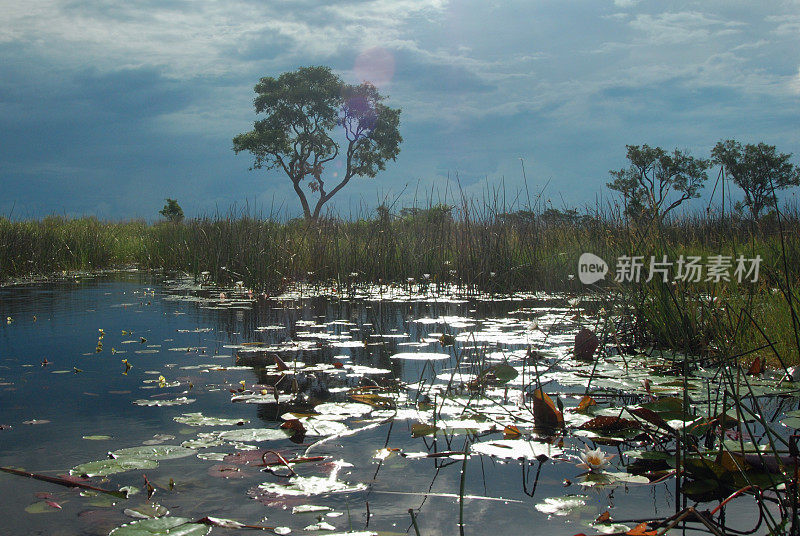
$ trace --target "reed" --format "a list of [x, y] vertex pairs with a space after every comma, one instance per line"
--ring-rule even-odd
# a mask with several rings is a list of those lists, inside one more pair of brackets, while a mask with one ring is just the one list
[[[631, 333], [636, 343], [713, 352], [721, 337], [747, 352], [755, 341], [770, 348], [760, 353], [798, 363], [797, 320], [792, 313], [798, 276], [793, 267], [800, 266], [800, 214], [793, 208], [755, 222], [747, 218], [706, 212], [660, 222], [630, 221], [614, 205], [585, 211], [544, 209], [507, 211], [496, 195], [483, 200], [462, 199], [458, 205], [437, 202], [390, 212], [385, 206], [372, 214], [357, 214], [346, 219], [329, 216], [313, 223], [234, 211], [180, 222], [102, 221], [92, 217], [72, 219], [56, 217], [25, 221], [0, 220], [0, 282], [75, 270], [94, 270], [126, 266], [192, 273], [210, 272], [212, 280], [223, 284], [239, 281], [258, 292], [275, 293], [292, 281], [335, 283], [341, 291], [374, 282], [405, 284], [412, 278], [416, 283], [448, 283], [468, 292], [512, 293], [522, 291], [542, 291], [581, 294], [592, 292], [614, 296], [636, 320]], [[590, 291], [576, 278], [577, 260], [582, 252], [591, 252], [612, 263], [621, 255], [676, 259], [681, 255], [762, 257], [760, 280], [754, 283], [725, 282], [616, 284], [612, 274]]]

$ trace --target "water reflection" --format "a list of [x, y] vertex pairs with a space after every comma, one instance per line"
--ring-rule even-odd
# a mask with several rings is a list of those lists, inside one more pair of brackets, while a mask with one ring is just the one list
[[[352, 393], [359, 392], [374, 404], [366, 415], [326, 415], [352, 433], [310, 446], [325, 436], [306, 435], [297, 444], [287, 440], [254, 442], [257, 449], [273, 449], [289, 457], [326, 456], [324, 463], [295, 466], [299, 477], [329, 478], [335, 469], [335, 481], [365, 484], [365, 489], [307, 497], [272, 495], [251, 500], [253, 488], [277, 478], [246, 465], [245, 478], [225, 478], [225, 455], [247, 451], [223, 441], [198, 451], [206, 457], [165, 460], [145, 474], [157, 488], [155, 498], [175, 514], [191, 518], [213, 515], [255, 524], [268, 517], [268, 524], [290, 526], [297, 532], [317, 521], [313, 514], [290, 514], [293, 506], [319, 503], [332, 510], [322, 516], [339, 531], [365, 528], [388, 534], [413, 532], [410, 508], [423, 534], [486, 534], [572, 534], [596, 530], [588, 524], [607, 509], [619, 520], [662, 516], [676, 507], [670, 481], [654, 485], [581, 486], [581, 471], [568, 459], [517, 459], [464, 453], [474, 444], [504, 437], [503, 411], [523, 407], [531, 401], [495, 388], [496, 401], [481, 410], [501, 425], [490, 422], [457, 423], [477, 416], [453, 403], [444, 409], [440, 391], [430, 385], [459, 386], [459, 400], [473, 406], [479, 402], [470, 382], [490, 367], [503, 362], [523, 363], [523, 376], [529, 384], [532, 365], [537, 365], [547, 392], [559, 392], [568, 407], [578, 403], [569, 394], [584, 392], [586, 380], [576, 374], [559, 372], [557, 365], [566, 360], [579, 323], [566, 300], [555, 298], [519, 300], [393, 300], [326, 298], [251, 299], [244, 290], [193, 287], [192, 283], [137, 273], [122, 273], [62, 282], [0, 289], [0, 318], [13, 318], [0, 327], [0, 423], [13, 426], [1, 432], [0, 464], [56, 475], [82, 463], [104, 458], [109, 450], [137, 446], [159, 435], [174, 436], [176, 444], [215, 432], [173, 420], [186, 412], [251, 422], [230, 430], [276, 430], [287, 412], [305, 420], [321, 403], [353, 402]], [[145, 501], [141, 495], [125, 504], [98, 506], [94, 499], [9, 476], [0, 476], [0, 491], [10, 533], [103, 534], [127, 520], [122, 509]], [[24, 511], [43, 492], [52, 493], [62, 507], [45, 514], [11, 515]], [[530, 436], [572, 455], [591, 439]], [[423, 426], [436, 426], [426, 420], [435, 403], [455, 425], [429, 435]], [[141, 471], [111, 475], [104, 486], [142, 485]], [[197, 401], [183, 406], [136, 406], [132, 400], [165, 401], [181, 397]], [[409, 351], [443, 354], [445, 359], [405, 360], [391, 357]], [[231, 400], [241, 393], [280, 399], [253, 404]], [[305, 364], [293, 377], [276, 371], [276, 357], [292, 368]], [[535, 362], [524, 361], [529, 344], [541, 351]], [[111, 436], [108, 441], [84, 440], [84, 436]], [[98, 353], [98, 329], [104, 332], [102, 350]], [[22, 424], [30, 420], [51, 421], [40, 425]]]

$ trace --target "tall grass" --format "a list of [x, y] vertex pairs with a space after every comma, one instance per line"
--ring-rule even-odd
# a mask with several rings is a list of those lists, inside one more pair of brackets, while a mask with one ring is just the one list
[[497, 203], [463, 200], [459, 206], [436, 204], [401, 210], [392, 215], [384, 207], [375, 214], [345, 219], [329, 217], [314, 223], [237, 214], [149, 224], [143, 221], [109, 222], [91, 218], [70, 219], [51, 217], [36, 221], [12, 221], [0, 218], [0, 281], [73, 270], [93, 270], [129, 265], [147, 269], [183, 271], [198, 275], [206, 270], [219, 283], [238, 281], [255, 290], [271, 293], [294, 281], [321, 281], [350, 286], [370, 282], [405, 284], [409, 280], [455, 284], [467, 291], [506, 293], [535, 290], [584, 293], [588, 290], [576, 278], [577, 260], [582, 252], [592, 252], [606, 260], [613, 271], [615, 259], [623, 255], [676, 259], [681, 255], [763, 257], [758, 283], [662, 283], [656, 279], [647, 284], [629, 285], [613, 283], [613, 272], [598, 287], [604, 293], [614, 295], [636, 321], [630, 333], [636, 344], [684, 348], [692, 352], [738, 346], [743, 353], [758, 346], [768, 346], [759, 352], [797, 363], [796, 319], [792, 312], [800, 262], [800, 215], [796, 209], [784, 213], [779, 226], [776, 217], [754, 220], [706, 213], [662, 222], [633, 222], [612, 207], [590, 211], [504, 211]]

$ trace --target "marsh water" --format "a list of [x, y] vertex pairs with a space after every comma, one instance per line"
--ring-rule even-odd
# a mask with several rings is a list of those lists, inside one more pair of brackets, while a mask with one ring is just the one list
[[[544, 434], [534, 430], [524, 389], [535, 381], [568, 409], [577, 405], [592, 376], [598, 389], [638, 391], [651, 370], [612, 359], [598, 367], [575, 363], [571, 355], [575, 334], [589, 322], [577, 304], [559, 296], [465, 296], [421, 286], [327, 288], [309, 286], [278, 297], [256, 296], [244, 289], [223, 289], [158, 274], [119, 272], [0, 288], [0, 465], [48, 476], [72, 477], [105, 489], [138, 488], [127, 500], [0, 472], [0, 534], [103, 535], [146, 514], [198, 520], [207, 516], [278, 529], [277, 533], [415, 534], [414, 519], [420, 534], [568, 534], [625, 531], [644, 519], [670, 516], [676, 512], [674, 478], [654, 483], [644, 477], [622, 477], [636, 438], [621, 446], [601, 442], [612, 478], [603, 480], [579, 467], [579, 453], [595, 445], [592, 434]], [[129, 470], [98, 471], [87, 463], [108, 459], [108, 453], [139, 446], [161, 453], [148, 463]], [[753, 527], [757, 511], [746, 497], [727, 517], [742, 528]], [[489, 370], [498, 376], [483, 399], [468, 389]], [[591, 525], [605, 511], [618, 525]], [[201, 529], [224, 535], [241, 531], [217, 526]], [[442, 397], [446, 387], [463, 386], [457, 397]], [[280, 425], [297, 419], [306, 433]], [[524, 363], [529, 347], [535, 349], [535, 363]], [[568, 427], [587, 421], [568, 417]], [[300, 460], [287, 468], [281, 460]], [[272, 460], [271, 473], [261, 464]], [[664, 393], [672, 379], [663, 378]]]

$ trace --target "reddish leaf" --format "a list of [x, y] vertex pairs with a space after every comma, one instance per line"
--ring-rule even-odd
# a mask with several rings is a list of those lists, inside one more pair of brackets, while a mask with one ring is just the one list
[[629, 410], [629, 412], [635, 415], [643, 420], [648, 422], [671, 433], [675, 433], [675, 430], [671, 427], [668, 424], [659, 414], [652, 410], [647, 408], [634, 408]]
[[584, 328], [576, 335], [575, 340], [574, 354], [576, 359], [584, 361], [592, 361], [594, 356], [595, 351], [599, 345], [599, 339], [591, 330]]
[[598, 416], [583, 424], [579, 428], [592, 431], [615, 432], [637, 428], [640, 426], [635, 421], [613, 416]]
[[564, 424], [563, 414], [558, 410], [549, 396], [540, 389], [536, 389], [533, 393], [533, 412], [535, 425], [540, 427], [553, 428], [565, 425]]
[[578, 405], [574, 410], [574, 411], [578, 412], [582, 412], [586, 410], [589, 406], [597, 405], [597, 403], [591, 396], [585, 395], [581, 400]]
[[748, 370], [746, 374], [753, 376], [762, 374], [766, 369], [766, 362], [762, 360], [759, 356], [756, 356]]
[[291, 430], [296, 434], [305, 434], [306, 430], [302, 423], [299, 419], [290, 419], [281, 424], [280, 429]]
[[629, 536], [656, 536], [657, 532], [656, 530], [650, 531], [647, 530], [647, 522], [642, 522], [632, 529], [625, 533]]
[[230, 479], [231, 478], [244, 478], [251, 475], [240, 467], [242, 466], [219, 464], [211, 467], [207, 471], [209, 475], [213, 477]]
[[239, 451], [224, 457], [222, 462], [242, 465], [263, 466], [263, 462], [262, 457], [267, 450], [264, 449]]
[[289, 368], [287, 364], [281, 359], [279, 355], [275, 354], [273, 356], [278, 370], [281, 371], [289, 370]]
[[612, 520], [609, 511], [606, 511], [601, 514], [595, 519], [594, 523], [610, 523]]

